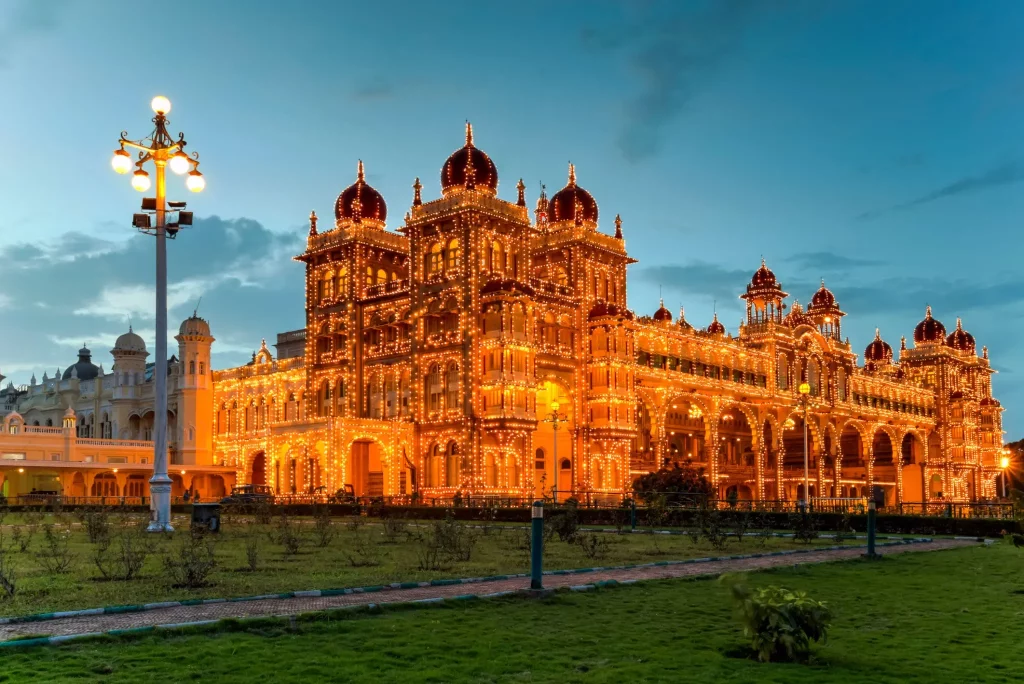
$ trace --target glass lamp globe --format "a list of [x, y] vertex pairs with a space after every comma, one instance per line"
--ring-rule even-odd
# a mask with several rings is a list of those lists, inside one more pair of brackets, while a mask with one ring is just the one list
[[1004, 456], [1005, 457], [1002, 457], [1000, 462], [1001, 468], [1005, 469], [1009, 467], [1010, 460], [1008, 457]]
[[175, 174], [180, 175], [184, 174], [189, 171], [190, 162], [189, 158], [183, 151], [179, 150], [170, 158], [169, 167]]
[[558, 412], [558, 411], [560, 407], [560, 403], [556, 400], [555, 400], [550, 403], [550, 406], [553, 412]]
[[125, 174], [130, 170], [132, 165], [131, 156], [125, 149], [119, 149], [114, 152], [113, 157], [111, 161], [112, 167], [118, 174]]
[[810, 387], [809, 383], [803, 382], [798, 386], [798, 390], [800, 394], [804, 395], [808, 395], [810, 392]]
[[145, 192], [151, 188], [151, 180], [148, 173], [141, 169], [139, 169], [133, 174], [131, 183], [133, 188], [140, 192]]
[[168, 98], [164, 96], [155, 96], [151, 102], [151, 107], [155, 113], [164, 115], [168, 114], [171, 109], [171, 104]]
[[206, 185], [204, 176], [197, 170], [193, 170], [189, 174], [186, 180], [186, 187], [192, 192], [197, 193], [203, 191]]

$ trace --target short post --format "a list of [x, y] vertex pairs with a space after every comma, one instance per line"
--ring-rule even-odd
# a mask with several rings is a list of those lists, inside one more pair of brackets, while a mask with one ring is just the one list
[[531, 571], [531, 590], [538, 590], [542, 589], [542, 565], [543, 543], [543, 501], [534, 501], [532, 508]]
[[873, 558], [876, 556], [875, 549], [876, 527], [876, 504], [874, 499], [870, 499], [868, 507], [867, 522], [867, 554], [868, 558]]
[[636, 502], [635, 496], [631, 498], [631, 510], [630, 517], [631, 527], [631, 531], [635, 532], [636, 528]]

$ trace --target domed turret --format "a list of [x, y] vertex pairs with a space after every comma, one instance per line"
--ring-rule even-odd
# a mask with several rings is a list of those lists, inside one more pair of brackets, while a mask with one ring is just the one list
[[893, 360], [893, 351], [890, 345], [882, 340], [879, 329], [876, 328], [876, 336], [865, 349], [864, 354], [865, 362], [867, 366], [873, 368], [875, 364], [891, 364]]
[[706, 330], [707, 334], [718, 335], [724, 335], [726, 331], [723, 325], [719, 321], [717, 317], [717, 311], [714, 315], [713, 321], [710, 323]]
[[468, 121], [466, 127], [466, 142], [464, 146], [453, 153], [446, 161], [441, 170], [442, 195], [446, 196], [461, 189], [473, 189], [493, 196], [497, 194], [498, 173], [495, 165], [488, 155], [474, 146], [472, 126]]
[[376, 227], [383, 228], [386, 222], [387, 212], [386, 202], [381, 194], [365, 182], [365, 178], [363, 162], [359, 159], [357, 167], [357, 180], [338, 196], [335, 207], [336, 225], [349, 220], [354, 223], [365, 223]]
[[71, 366], [65, 369], [61, 379], [66, 380], [72, 378], [76, 378], [81, 381], [90, 380], [96, 378], [99, 373], [99, 367], [91, 362], [91, 352], [87, 347], [83, 346], [78, 353], [78, 362]]
[[744, 293], [739, 296], [747, 302], [747, 325], [763, 324], [770, 321], [777, 324], [782, 323], [783, 300], [788, 296], [782, 289], [774, 273], [767, 267], [763, 257], [761, 266], [754, 274]]
[[553, 195], [549, 203], [548, 220], [552, 223], [572, 221], [578, 224], [592, 224], [596, 226], [598, 219], [598, 205], [590, 193], [577, 185], [574, 165], [570, 163], [568, 181], [566, 186]]
[[211, 337], [210, 327], [207, 321], [199, 316], [194, 312], [192, 316], [184, 320], [179, 327], [179, 335], [184, 336], [192, 336]]
[[950, 347], [958, 351], [975, 354], [976, 346], [975, 340], [971, 334], [963, 329], [961, 320], [958, 316], [955, 330], [946, 337], [945, 344]]
[[782, 324], [794, 329], [799, 326], [804, 325], [814, 327], [815, 321], [805, 313], [798, 301], [795, 301], [789, 313], [783, 319]]
[[683, 307], [680, 307], [679, 315], [677, 320], [677, 324], [681, 329], [686, 330], [694, 330], [693, 325], [688, 322], [685, 318], [685, 313]]
[[660, 308], [653, 314], [653, 320], [658, 322], [671, 323], [672, 319], [672, 314], [664, 305], [664, 301], [661, 299]]
[[921, 345], [942, 344], [946, 335], [946, 331], [942, 323], [936, 319], [932, 317], [932, 311], [930, 305], [926, 309], [926, 316], [916, 327], [914, 333], [914, 338], [915, 346]]
[[127, 353], [148, 355], [144, 340], [138, 334], [134, 333], [130, 324], [129, 331], [119, 336], [116, 341], [112, 353], [114, 354], [123, 353]]

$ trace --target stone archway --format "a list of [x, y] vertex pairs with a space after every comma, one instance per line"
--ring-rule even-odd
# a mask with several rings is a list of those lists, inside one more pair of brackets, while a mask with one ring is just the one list
[[266, 461], [266, 455], [264, 451], [258, 451], [251, 458], [248, 473], [248, 484], [257, 485], [263, 485], [267, 484]]
[[900, 497], [900, 502], [919, 503], [925, 502], [925, 485], [923, 463], [924, 457], [923, 444], [919, 436], [912, 432], [908, 432], [904, 436], [900, 446], [901, 481], [902, 491]]
[[384, 449], [380, 443], [370, 438], [358, 439], [352, 443], [346, 476], [346, 484], [351, 484], [357, 497], [382, 497], [385, 492], [386, 470], [386, 461]]

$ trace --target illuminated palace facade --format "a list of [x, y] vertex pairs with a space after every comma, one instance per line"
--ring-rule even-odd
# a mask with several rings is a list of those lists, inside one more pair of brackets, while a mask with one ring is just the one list
[[[598, 231], [598, 203], [579, 185], [571, 165], [567, 185], [548, 199], [543, 190], [531, 215], [520, 180], [514, 203], [497, 197], [498, 172], [492, 160], [475, 145], [468, 125], [465, 144], [442, 165], [440, 198], [426, 201], [417, 178], [411, 207], [397, 232], [386, 230], [387, 208], [383, 197], [366, 182], [361, 161], [356, 180], [337, 197], [334, 224], [326, 228], [311, 214], [307, 248], [296, 259], [306, 265], [306, 328], [278, 336], [275, 355], [264, 343], [248, 365], [214, 373], [213, 462], [235, 467], [238, 481], [271, 484], [281, 494], [333, 491], [349, 484], [362, 496], [481, 497], [585, 496], [618, 501], [638, 475], [677, 462], [702, 466], [722, 499], [795, 499], [803, 496], [803, 434], [806, 420], [812, 496], [851, 497], [883, 489], [888, 503], [993, 498], [1002, 438], [1000, 404], [991, 397], [989, 360], [959, 323], [950, 334], [929, 310], [895, 360], [892, 348], [878, 336], [866, 348], [863, 366], [841, 333], [842, 310], [824, 283], [805, 309], [784, 304], [788, 296], [763, 262], [746, 289], [747, 316], [735, 336], [716, 319], [701, 329], [661, 307], [650, 317], [633, 315], [626, 303], [627, 255], [619, 216], [612, 235]], [[804, 398], [797, 389], [805, 381], [811, 390]]]

